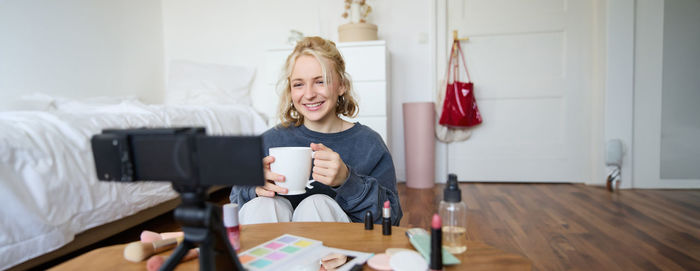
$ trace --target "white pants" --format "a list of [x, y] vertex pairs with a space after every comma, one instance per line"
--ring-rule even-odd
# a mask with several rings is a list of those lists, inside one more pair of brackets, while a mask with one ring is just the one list
[[257, 197], [249, 201], [242, 206], [239, 212], [239, 218], [240, 224], [257, 224], [262, 223], [293, 222], [350, 222], [349, 218], [338, 204], [329, 196], [322, 194], [316, 194], [308, 197], [301, 201], [295, 210], [286, 198], [276, 196], [272, 198], [268, 197]]

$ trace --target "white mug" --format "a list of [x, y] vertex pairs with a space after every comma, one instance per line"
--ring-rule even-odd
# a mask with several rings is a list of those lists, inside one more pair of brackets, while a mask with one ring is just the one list
[[275, 157], [275, 161], [270, 165], [272, 172], [285, 176], [285, 182], [275, 182], [275, 184], [288, 189], [288, 193], [284, 195], [295, 195], [307, 193], [306, 192], [305, 188], [313, 188], [310, 184], [315, 180], [308, 180], [310, 175], [312, 166], [311, 162], [314, 154], [310, 147], [276, 147], [269, 149], [269, 155]]

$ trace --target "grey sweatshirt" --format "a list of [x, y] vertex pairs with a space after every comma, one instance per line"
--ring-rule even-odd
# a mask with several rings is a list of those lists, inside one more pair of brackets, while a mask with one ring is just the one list
[[[306, 197], [313, 194], [325, 194], [333, 198], [346, 213], [352, 222], [363, 222], [366, 211], [371, 211], [374, 219], [374, 223], [381, 223], [382, 209], [384, 201], [389, 200], [391, 207], [391, 221], [393, 225], [399, 225], [402, 213], [397, 192], [395, 170], [391, 155], [381, 136], [370, 128], [357, 122], [352, 128], [336, 133], [321, 133], [310, 130], [304, 126], [295, 127], [291, 125], [287, 127], [277, 126], [266, 131], [263, 135], [263, 146], [266, 156], [269, 155], [269, 148], [275, 147], [310, 146], [310, 143], [321, 143], [338, 153], [349, 169], [349, 176], [345, 183], [337, 188], [333, 188], [317, 182], [313, 183], [314, 189], [307, 189], [307, 194], [289, 196], [279, 195], [289, 199], [294, 208]], [[230, 199], [232, 203], [243, 204], [256, 196], [254, 186], [234, 186], [231, 192]]]

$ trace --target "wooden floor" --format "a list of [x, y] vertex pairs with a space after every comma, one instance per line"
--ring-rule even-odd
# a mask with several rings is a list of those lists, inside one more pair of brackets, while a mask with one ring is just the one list
[[[463, 199], [468, 204], [468, 237], [510, 252], [520, 253], [531, 260], [535, 270], [700, 270], [700, 190], [624, 190], [618, 193], [611, 193], [602, 188], [575, 184], [504, 184], [460, 183]], [[442, 197], [442, 185], [426, 190], [410, 189], [400, 184], [399, 192], [404, 215], [400, 225], [406, 227], [428, 227], [431, 214], [435, 212]]]
[[[535, 270], [700, 270], [700, 190], [624, 190], [618, 193], [610, 193], [603, 188], [574, 184], [504, 184], [460, 183], [464, 199], [468, 206], [468, 238], [486, 243], [503, 250], [520, 254], [530, 259]], [[442, 197], [443, 185], [438, 185], [433, 189], [409, 189], [402, 182], [398, 187], [404, 215], [400, 225], [404, 227], [429, 227], [430, 219]], [[178, 230], [178, 226], [169, 213], [133, 228], [79, 252], [42, 266], [43, 269], [98, 247], [138, 240], [141, 230], [151, 230], [160, 232]], [[227, 202], [227, 191], [214, 194], [215, 201], [222, 203]]]

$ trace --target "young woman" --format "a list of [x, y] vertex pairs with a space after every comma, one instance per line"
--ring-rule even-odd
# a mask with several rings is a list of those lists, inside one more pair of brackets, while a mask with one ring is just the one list
[[372, 212], [375, 223], [380, 223], [383, 204], [388, 199], [390, 203], [392, 225], [398, 225], [402, 215], [396, 188], [396, 178], [392, 157], [381, 137], [367, 126], [342, 120], [339, 115], [354, 117], [359, 107], [353, 97], [350, 79], [345, 70], [345, 62], [333, 42], [317, 37], [307, 37], [299, 42], [286, 61], [283, 77], [280, 81], [282, 89], [279, 112], [281, 124], [263, 133], [264, 150], [269, 153], [269, 148], [276, 147], [309, 146], [315, 153], [312, 171], [313, 189], [307, 189], [307, 194], [287, 196], [288, 189], [275, 185], [274, 181], [283, 182], [284, 176], [270, 171], [270, 164], [276, 160], [270, 155], [263, 159], [266, 184], [258, 187], [234, 186], [230, 198], [231, 202], [242, 205], [239, 215], [242, 224], [300, 221], [362, 222], [367, 211]]

